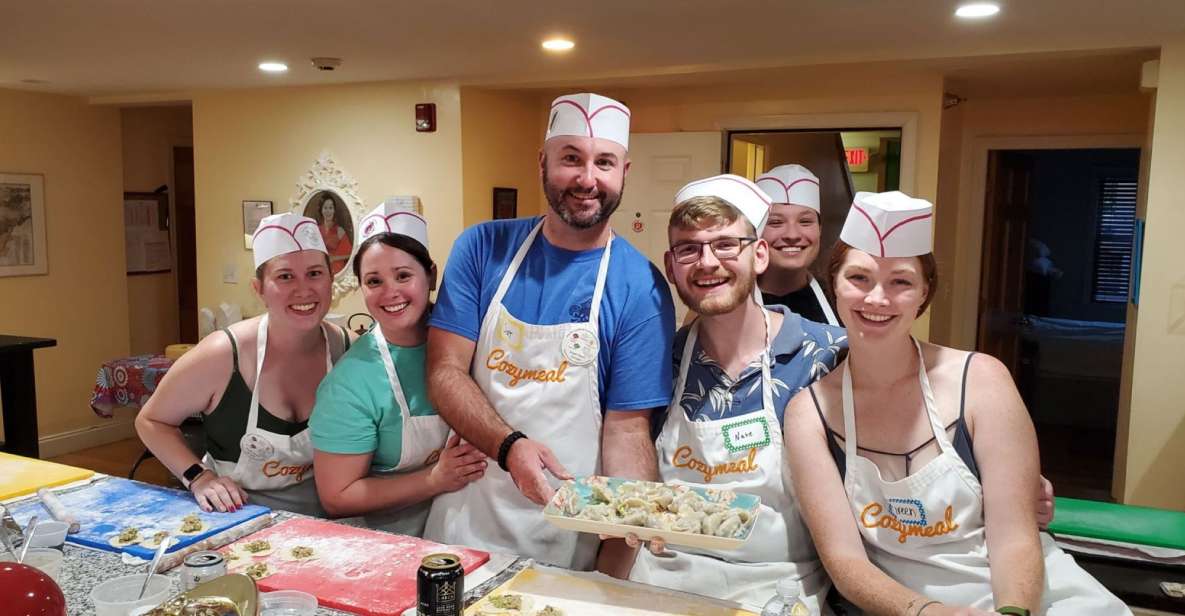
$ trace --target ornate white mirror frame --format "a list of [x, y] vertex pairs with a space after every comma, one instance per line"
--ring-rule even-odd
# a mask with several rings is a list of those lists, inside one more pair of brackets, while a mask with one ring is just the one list
[[[358, 281], [352, 271], [351, 261], [355, 246], [355, 223], [366, 215], [365, 205], [357, 192], [357, 183], [352, 176], [339, 167], [330, 153], [322, 152], [312, 166], [297, 182], [297, 193], [290, 201], [291, 211], [316, 220], [330, 254], [331, 268], [334, 272], [333, 295], [334, 302], [358, 287]], [[334, 209], [329, 210], [329, 202]]]

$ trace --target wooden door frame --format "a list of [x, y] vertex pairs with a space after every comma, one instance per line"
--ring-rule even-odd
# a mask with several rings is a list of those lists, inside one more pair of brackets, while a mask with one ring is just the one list
[[[177, 342], [181, 342], [181, 333], [183, 329], [181, 323], [179, 288], [180, 284], [179, 249], [177, 238], [177, 215], [176, 202], [177, 196], [175, 168], [175, 148], [187, 148], [194, 149], [192, 137], [181, 137], [170, 140], [167, 151], [168, 167], [168, 186], [170, 221], [170, 239], [172, 250], [173, 280], [171, 296], [177, 307], [178, 320], [177, 325]], [[196, 182], [194, 189], [196, 202]]]

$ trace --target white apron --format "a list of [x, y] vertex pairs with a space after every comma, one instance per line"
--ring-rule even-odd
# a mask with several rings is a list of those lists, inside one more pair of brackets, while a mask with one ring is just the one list
[[[920, 345], [915, 341], [919, 358], [919, 381], [928, 418], [941, 454], [907, 477], [893, 482], [884, 480], [874, 462], [858, 455], [851, 377], [847, 361], [844, 365], [842, 390], [845, 432], [846, 475], [844, 481], [851, 507], [873, 563], [908, 588], [951, 606], [969, 606], [990, 611], [995, 607], [990, 580], [981, 484], [955, 451], [938, 416]], [[1045, 587], [1041, 606], [1023, 606], [1034, 613], [1082, 616], [1110, 616], [1130, 614], [1128, 608], [1059, 549], [1048, 535], [1041, 534], [1045, 571]]]
[[[690, 421], [680, 404], [698, 334], [699, 320], [692, 324], [685, 343], [674, 393], [657, 445], [661, 477], [664, 482], [755, 494], [761, 498], [761, 510], [748, 540], [737, 550], [715, 551], [679, 546], [668, 547], [669, 555], [656, 556], [644, 549], [639, 551], [630, 580], [745, 603], [758, 609], [775, 594], [778, 580], [788, 577], [802, 580], [805, 601], [817, 614], [829, 584], [793, 495], [780, 425], [774, 411], [769, 346], [769, 312], [763, 309], [766, 331], [766, 345], [761, 357], [762, 409], [741, 416], [712, 421]], [[747, 459], [750, 471], [711, 477], [690, 468], [692, 460], [703, 462], [709, 468]]]
[[827, 323], [834, 326], [841, 326], [834, 312], [831, 307], [827, 298], [816, 278], [812, 276], [809, 284], [825, 316]]
[[[513, 317], [501, 302], [543, 224], [539, 222], [520, 246], [484, 314], [470, 374], [504, 422], [550, 448], [564, 467], [575, 477], [599, 474], [602, 418], [598, 386], [599, 312], [608, 268], [612, 238], [607, 243], [600, 261], [588, 322], [540, 326], [523, 322]], [[545, 563], [580, 570], [592, 569], [599, 543], [597, 536], [558, 529], [545, 521], [541, 508], [522, 495], [508, 474], [495, 465], [489, 465], [483, 478], [457, 491], [435, 497], [424, 534], [429, 540], [530, 557]]]
[[[395, 403], [400, 412], [402, 423], [401, 454], [398, 464], [394, 468], [375, 469], [371, 471], [376, 475], [400, 474], [415, 471], [435, 463], [448, 437], [449, 427], [439, 415], [412, 416], [387, 343], [380, 326], [376, 323], [371, 333], [378, 347]], [[422, 537], [431, 499], [399, 509], [375, 512], [361, 516], [367, 526], [410, 536]]]
[[[259, 491], [264, 498], [259, 499], [252, 495], [252, 502], [309, 512], [308, 506], [319, 504], [313, 480], [313, 449], [308, 428], [293, 436], [269, 432], [259, 427], [259, 393], [261, 386], [260, 377], [266, 354], [268, 327], [268, 315], [264, 313], [259, 322], [257, 332], [256, 374], [245, 431], [240, 440], [241, 454], [236, 462], [214, 460], [208, 453], [204, 462], [220, 475], [230, 477], [247, 491]], [[332, 368], [328, 334], [323, 323], [321, 327], [326, 344], [326, 373]]]

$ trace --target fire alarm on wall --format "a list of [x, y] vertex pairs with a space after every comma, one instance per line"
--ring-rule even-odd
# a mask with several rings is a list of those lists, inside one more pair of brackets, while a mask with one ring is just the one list
[[417, 132], [434, 132], [436, 129], [436, 108], [434, 103], [422, 103], [415, 105], [415, 124]]

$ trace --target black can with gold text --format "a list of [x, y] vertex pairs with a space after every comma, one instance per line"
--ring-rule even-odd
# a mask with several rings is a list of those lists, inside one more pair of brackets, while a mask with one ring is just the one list
[[459, 556], [447, 553], [436, 553], [424, 557], [417, 573], [418, 616], [462, 616], [464, 605], [464, 574]]

